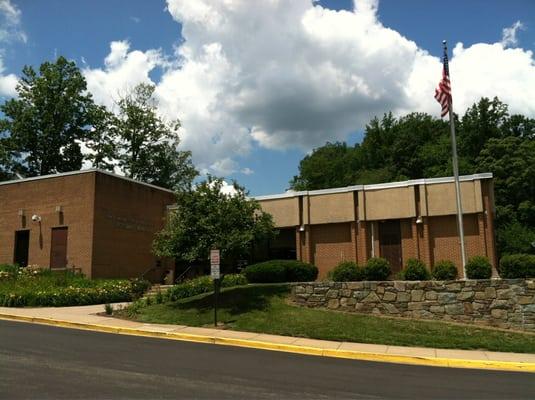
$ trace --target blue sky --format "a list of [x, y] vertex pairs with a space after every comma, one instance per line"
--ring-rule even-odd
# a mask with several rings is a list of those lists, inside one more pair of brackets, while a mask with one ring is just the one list
[[[75, 60], [84, 71], [96, 100], [106, 105], [121, 90], [142, 81], [151, 81], [157, 85], [164, 117], [180, 117], [184, 124], [183, 146], [193, 151], [195, 162], [202, 171], [237, 179], [255, 195], [283, 192], [296, 172], [299, 160], [311, 149], [328, 141], [343, 140], [353, 143], [361, 140], [365, 123], [372, 117], [391, 110], [399, 114], [412, 111], [439, 112], [432, 98], [433, 87], [440, 75], [441, 40], [447, 38], [452, 49], [459, 41], [463, 43], [452, 62], [452, 77], [454, 96], [459, 112], [482, 95], [500, 97], [510, 104], [512, 111], [535, 116], [535, 103], [533, 86], [519, 97], [519, 89], [535, 83], [533, 55], [535, 44], [535, 2], [530, 0], [502, 1], [481, 0], [440, 2], [420, 0], [357, 1], [357, 10], [349, 0], [326, 0], [313, 4], [307, 0], [282, 0], [279, 7], [243, 1], [233, 8], [222, 8], [221, 2], [205, 0], [128, 0], [66, 1], [0, 0], [0, 12], [4, 12], [6, 30], [0, 29], [0, 95], [7, 96], [8, 77], [18, 76], [24, 64], [37, 65], [60, 54]], [[517, 27], [507, 35], [502, 31], [518, 22]], [[488, 88], [481, 76], [485, 75], [493, 83]], [[6, 4], [19, 13], [6, 13]]]

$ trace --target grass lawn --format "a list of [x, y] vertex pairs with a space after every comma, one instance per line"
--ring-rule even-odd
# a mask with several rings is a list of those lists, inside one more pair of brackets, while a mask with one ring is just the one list
[[[250, 285], [223, 290], [220, 295], [218, 319], [230, 329], [319, 339], [381, 344], [461, 349], [482, 349], [494, 351], [529, 353], [535, 353], [535, 335], [507, 332], [468, 326], [462, 326], [441, 322], [406, 320], [345, 313], [297, 307], [288, 303], [287, 299], [289, 288], [282, 285]], [[155, 304], [141, 308], [135, 320], [151, 323], [178, 324], [193, 326], [213, 326], [213, 294], [209, 293], [169, 303]]]

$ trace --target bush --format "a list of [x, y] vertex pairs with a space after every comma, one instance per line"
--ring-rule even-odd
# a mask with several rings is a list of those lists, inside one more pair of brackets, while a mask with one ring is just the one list
[[[214, 285], [212, 278], [209, 276], [203, 276], [182, 283], [174, 286], [167, 291], [164, 295], [170, 300], [173, 301], [213, 291]], [[247, 284], [247, 280], [245, 276], [241, 274], [231, 274], [227, 275], [224, 275], [220, 287], [232, 287]]]
[[105, 312], [108, 315], [112, 315], [114, 310], [112, 305], [110, 303], [106, 303], [104, 306]]
[[402, 271], [402, 276], [404, 280], [411, 281], [421, 281], [430, 279], [430, 274], [425, 264], [421, 261], [417, 259], [412, 258], [407, 260], [406, 267], [404, 271]]
[[492, 267], [487, 257], [481, 256], [475, 256], [470, 258], [465, 267], [466, 273], [468, 279], [490, 279], [492, 274]]
[[279, 260], [280, 263], [285, 267], [286, 271], [286, 282], [305, 282], [316, 281], [318, 274], [318, 268], [314, 265], [299, 261], [293, 260]]
[[363, 270], [356, 263], [349, 261], [345, 261], [338, 264], [334, 269], [330, 271], [328, 275], [330, 279], [336, 282], [341, 282], [362, 281], [364, 278]]
[[507, 255], [501, 258], [499, 266], [499, 272], [501, 277], [510, 279], [523, 278], [530, 278], [535, 277], [535, 255], [527, 254], [514, 254], [510, 255]]
[[380, 281], [387, 280], [391, 272], [391, 268], [390, 265], [386, 259], [378, 257], [374, 257], [369, 259], [366, 264], [363, 270], [364, 276], [366, 280], [371, 281]]
[[10, 279], [0, 280], [0, 306], [14, 307], [31, 306], [65, 306], [86, 305], [104, 303], [110, 303], [134, 300], [138, 291], [143, 287], [148, 287], [149, 283], [145, 281], [136, 282], [125, 280], [90, 280], [81, 275], [69, 271], [63, 272], [58, 272], [33, 268], [19, 268]]
[[454, 263], [447, 260], [443, 260], [436, 263], [433, 269], [433, 275], [434, 279], [439, 280], [453, 280], [457, 278], [458, 271]]
[[276, 263], [268, 262], [251, 265], [245, 268], [244, 273], [248, 281], [252, 283], [278, 283], [286, 281], [286, 270], [283, 265]]
[[244, 273], [248, 281], [252, 283], [270, 283], [293, 282], [304, 282], [313, 281], [317, 278], [318, 272], [318, 268], [310, 264], [295, 260], [272, 260], [251, 265], [245, 268]]

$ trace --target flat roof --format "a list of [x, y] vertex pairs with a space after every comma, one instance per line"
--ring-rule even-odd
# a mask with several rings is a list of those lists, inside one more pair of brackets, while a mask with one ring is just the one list
[[60, 173], [45, 175], [33, 177], [18, 179], [0, 182], [0, 186], [12, 184], [16, 184], [40, 180], [62, 177], [82, 174], [91, 173], [100, 173], [120, 179], [124, 180], [149, 187], [154, 189], [171, 193], [174, 193], [174, 191], [161, 187], [140, 181], [120, 175], [107, 171], [95, 168], [91, 168], [93, 169], [89, 169]]
[[[289, 192], [278, 194], [259, 196], [254, 197], [255, 200], [267, 200], [289, 198], [306, 195], [314, 196], [315, 195], [340, 193], [356, 191], [367, 191], [394, 188], [422, 185], [446, 183], [450, 183], [454, 182], [454, 176], [449, 177], [427, 178], [395, 182], [365, 185], [356, 185], [344, 187], [318, 190], [304, 191]], [[485, 179], [492, 179], [493, 177], [492, 173], [481, 173], [477, 174], [460, 176], [459, 179], [461, 182]]]

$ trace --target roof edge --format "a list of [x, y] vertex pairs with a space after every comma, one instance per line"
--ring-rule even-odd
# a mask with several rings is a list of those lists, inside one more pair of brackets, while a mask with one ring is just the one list
[[6, 181], [0, 182], [0, 186], [22, 183], [55, 178], [78, 175], [89, 173], [99, 173], [113, 177], [149, 187], [154, 189], [171, 193], [175, 191], [161, 187], [124, 176], [107, 171], [96, 168], [91, 168], [82, 170], [59, 173], [26, 178]]
[[[306, 191], [292, 192], [277, 194], [258, 196], [254, 196], [253, 198], [258, 201], [267, 200], [274, 200], [278, 199], [289, 198], [306, 195], [312, 196], [317, 195], [342, 193], [356, 191], [368, 191], [395, 188], [406, 187], [418, 185], [426, 185], [455, 182], [453, 176], [448, 177], [426, 178], [395, 182], [365, 185], [356, 185], [344, 187]], [[487, 179], [492, 179], [494, 174], [490, 173], [482, 173], [460, 176], [459, 179], [461, 182]]]

